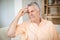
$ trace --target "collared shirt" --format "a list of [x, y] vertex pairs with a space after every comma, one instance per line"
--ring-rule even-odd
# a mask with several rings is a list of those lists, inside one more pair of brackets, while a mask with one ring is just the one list
[[19, 27], [17, 27], [15, 35], [18, 36], [16, 35], [21, 35], [22, 39], [20, 40], [59, 40], [58, 37], [58, 35], [52, 22], [50, 21], [49, 21], [42, 19], [39, 25], [35, 24], [37, 23], [29, 22], [24, 22], [21, 24], [17, 26]]

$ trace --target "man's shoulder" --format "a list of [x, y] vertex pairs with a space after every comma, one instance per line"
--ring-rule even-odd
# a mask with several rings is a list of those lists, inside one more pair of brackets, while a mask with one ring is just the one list
[[47, 29], [54, 29], [55, 27], [55, 25], [51, 22], [53, 21], [46, 20], [45, 25]]
[[53, 22], [48, 20], [46, 20], [47, 23], [52, 24], [53, 24]]
[[47, 19], [42, 19], [43, 22], [47, 24], [53, 24], [52, 21], [46, 20]]
[[45, 19], [45, 23], [50, 26], [53, 26], [54, 25], [52, 21], [46, 20]]

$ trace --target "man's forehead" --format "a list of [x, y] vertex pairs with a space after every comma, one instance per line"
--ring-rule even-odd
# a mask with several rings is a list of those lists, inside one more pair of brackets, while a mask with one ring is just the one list
[[35, 10], [41, 10], [35, 5], [30, 5], [32, 6], [28, 6], [28, 11]]

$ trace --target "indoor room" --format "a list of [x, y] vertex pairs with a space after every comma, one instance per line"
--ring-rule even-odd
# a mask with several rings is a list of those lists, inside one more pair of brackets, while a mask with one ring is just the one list
[[[45, 20], [46, 20], [50, 22], [53, 24], [56, 31], [58, 34], [60, 39], [60, 0], [0, 0], [0, 40], [23, 40], [24, 38], [21, 37], [22, 35], [18, 35], [17, 36], [13, 38], [13, 37], [8, 37], [8, 32], [9, 32], [9, 29], [12, 23], [13, 24], [15, 16], [17, 18], [18, 16], [17, 15], [18, 15], [20, 10], [32, 2], [37, 2], [35, 4], [37, 3], [38, 5], [35, 6], [38, 6], [38, 8], [40, 8], [39, 11], [40, 12], [40, 17]], [[28, 14], [29, 12], [26, 12], [26, 14], [22, 16], [21, 16], [21, 18], [19, 18], [18, 24], [21, 24], [24, 23], [24, 21], [28, 21], [29, 24], [29, 17], [32, 16], [31, 20], [34, 20], [34, 15], [32, 14], [31, 15]], [[47, 22], [43, 26], [46, 26], [47, 25], [48, 27], [50, 24]], [[27, 11], [30, 11], [28, 10], [31, 5], [28, 6]], [[47, 30], [45, 28], [47, 28], [47, 27], [44, 27], [44, 30]], [[13, 30], [12, 31], [10, 30], [10, 33], [13, 32]], [[37, 16], [38, 14], [35, 15], [36, 17], [39, 17]], [[38, 25], [36, 24], [36, 26], [39, 26], [39, 24]], [[33, 23], [35, 27], [35, 23]], [[42, 35], [41, 36], [45, 34], [43, 34], [41, 33]], [[30, 40], [33, 40], [32, 38]], [[36, 19], [37, 22], [38, 20]], [[33, 3], [32, 5], [34, 5]], [[33, 30], [33, 28], [31, 28]], [[38, 40], [40, 40], [39, 38]], [[35, 32], [38, 33], [38, 32]], [[38, 22], [38, 23], [40, 23]], [[24, 25], [26, 25], [24, 24]], [[51, 26], [53, 26], [51, 25]], [[53, 31], [53, 32], [55, 32]], [[35, 35], [33, 34], [33, 35]], [[30, 8], [31, 9], [31, 8]], [[33, 8], [32, 9], [33, 9]], [[35, 10], [36, 11], [36, 10]], [[33, 18], [33, 19], [32, 18]], [[48, 23], [48, 24], [47, 24]], [[28, 24], [27, 24], [28, 25]], [[42, 25], [42, 24], [41, 24]], [[45, 25], [46, 24], [46, 25]], [[12, 28], [13, 29], [13, 28]], [[42, 29], [43, 30], [43, 29]], [[45, 31], [44, 31], [45, 32]], [[49, 33], [48, 33], [49, 34]], [[45, 35], [46, 36], [46, 35]], [[21, 39], [22, 38], [22, 39]], [[28, 39], [29, 40], [29, 39]], [[37, 39], [36, 39], [37, 40]]]

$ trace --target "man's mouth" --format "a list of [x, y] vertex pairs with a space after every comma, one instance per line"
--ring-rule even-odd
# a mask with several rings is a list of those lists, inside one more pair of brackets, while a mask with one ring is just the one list
[[30, 16], [30, 18], [34, 18], [34, 16]]

